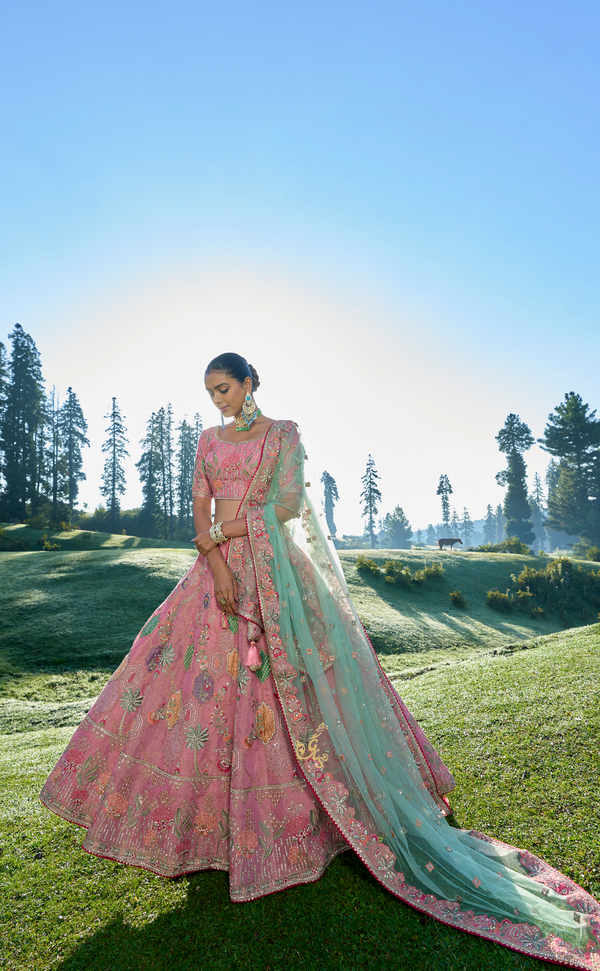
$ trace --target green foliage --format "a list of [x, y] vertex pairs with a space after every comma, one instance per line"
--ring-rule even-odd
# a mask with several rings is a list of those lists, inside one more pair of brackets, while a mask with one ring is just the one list
[[102, 447], [102, 452], [106, 455], [100, 491], [107, 501], [107, 524], [111, 531], [118, 529], [120, 514], [120, 502], [119, 498], [125, 491], [125, 477], [123, 461], [129, 454], [125, 447], [128, 442], [125, 434], [126, 430], [120, 410], [115, 397], [113, 396], [111, 410], [105, 417], [109, 419], [109, 424], [106, 430], [108, 437]]
[[24, 551], [28, 550], [30, 545], [27, 540], [20, 538], [10, 538], [4, 528], [0, 525], [0, 552], [5, 552]]
[[449, 597], [453, 606], [462, 609], [466, 609], [467, 605], [467, 601], [466, 598], [462, 592], [458, 590], [449, 592]]
[[445, 572], [441, 564], [435, 562], [413, 572], [399, 560], [386, 560], [381, 568], [378, 563], [360, 553], [356, 560], [356, 568], [360, 573], [372, 575], [379, 578], [383, 577], [386, 583], [410, 589], [414, 584], [418, 585], [429, 579], [437, 580], [441, 578]]
[[506, 553], [527, 555], [531, 553], [531, 549], [516, 536], [512, 536], [497, 544], [487, 543], [474, 548], [469, 548], [468, 552], [501, 553]]
[[364, 487], [360, 497], [363, 503], [362, 517], [366, 520], [366, 529], [370, 538], [371, 547], [375, 548], [377, 544], [375, 534], [375, 522], [378, 511], [378, 505], [381, 501], [381, 493], [378, 485], [379, 475], [376, 470], [374, 461], [369, 453], [365, 474], [361, 480]]
[[54, 544], [49, 542], [48, 539], [47, 534], [44, 534], [41, 538], [36, 541], [36, 544], [42, 549], [40, 550], [51, 552], [60, 549], [60, 544]]
[[442, 509], [442, 521], [445, 527], [449, 527], [450, 517], [450, 508], [449, 497], [453, 491], [448, 476], [443, 473], [440, 477], [437, 489], [435, 494], [441, 497]]
[[320, 480], [323, 485], [324, 497], [324, 510], [329, 532], [331, 537], [335, 537], [337, 532], [334, 520], [334, 508], [335, 504], [339, 499], [338, 489], [334, 478], [326, 471], [324, 471]]
[[386, 515], [384, 522], [384, 526], [386, 545], [393, 549], [406, 549], [410, 548], [412, 535], [412, 528], [402, 508], [397, 504], [392, 513]]
[[508, 593], [502, 593], [495, 589], [493, 589], [488, 591], [486, 601], [488, 606], [500, 612], [509, 612], [514, 608], [513, 600]]
[[600, 562], [600, 546], [594, 545], [587, 549], [585, 554], [586, 558], [592, 561]]
[[552, 480], [549, 484], [548, 503], [548, 528], [579, 536], [588, 542], [596, 544], [600, 542], [600, 422], [579, 395], [571, 391], [549, 416], [543, 437], [539, 441], [543, 449], [559, 460], [554, 465]]

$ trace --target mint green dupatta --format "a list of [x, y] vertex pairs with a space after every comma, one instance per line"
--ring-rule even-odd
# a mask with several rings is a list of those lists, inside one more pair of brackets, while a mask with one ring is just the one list
[[450, 827], [443, 793], [452, 787], [452, 778], [413, 721], [381, 669], [352, 604], [335, 550], [322, 531], [320, 510], [309, 497], [303, 471], [305, 453], [295, 424], [277, 421], [266, 437], [261, 464], [244, 504], [261, 616], [269, 647], [269, 658], [279, 700], [299, 767], [328, 815], [375, 877], [397, 897], [435, 919], [529, 955], [573, 967], [600, 971], [600, 905], [577, 885], [533, 855], [479, 834]]

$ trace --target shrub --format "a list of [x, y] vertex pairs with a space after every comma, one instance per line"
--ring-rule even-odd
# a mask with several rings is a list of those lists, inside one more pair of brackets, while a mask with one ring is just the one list
[[461, 591], [453, 591], [448, 594], [453, 606], [464, 610], [467, 606], [467, 602], [466, 598]]
[[384, 564], [384, 573], [386, 582], [400, 586], [409, 587], [412, 585], [413, 577], [409, 568], [404, 566], [401, 561], [393, 560], [387, 560]]
[[15, 538], [17, 539], [10, 539], [0, 533], [0, 552], [9, 551], [27, 551], [30, 546], [29, 542], [25, 539]]
[[496, 610], [502, 612], [510, 612], [513, 608], [513, 601], [509, 595], [505, 593], [500, 593], [496, 588], [487, 592], [487, 605]]
[[28, 516], [26, 520], [26, 524], [32, 528], [37, 529], [42, 529], [48, 526], [48, 518], [45, 514], [41, 513], [37, 513]]
[[596, 545], [589, 547], [586, 551], [586, 558], [592, 561], [600, 562], [600, 547]]
[[60, 544], [53, 544], [48, 541], [47, 534], [44, 534], [42, 538], [37, 540], [36, 543], [41, 549], [43, 551], [54, 551], [60, 549]]
[[516, 537], [509, 537], [500, 543], [496, 544], [487, 543], [474, 548], [469, 548], [468, 552], [486, 552], [491, 553], [495, 552], [523, 554], [524, 555], [531, 554], [531, 549], [524, 543]]
[[381, 572], [380, 568], [374, 560], [366, 557], [364, 554], [360, 554], [357, 558], [356, 563], [356, 569], [362, 573], [369, 573], [375, 576], [380, 576]]

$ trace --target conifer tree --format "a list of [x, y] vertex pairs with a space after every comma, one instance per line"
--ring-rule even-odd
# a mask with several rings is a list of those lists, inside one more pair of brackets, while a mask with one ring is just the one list
[[379, 476], [376, 470], [374, 461], [370, 454], [368, 458], [365, 475], [361, 478], [364, 488], [360, 498], [363, 502], [363, 507], [362, 518], [366, 519], [366, 530], [369, 535], [372, 549], [376, 547], [375, 524], [378, 511], [378, 503], [381, 502], [381, 493], [378, 487]]
[[466, 546], [470, 545], [471, 538], [474, 530], [474, 524], [470, 517], [469, 513], [466, 507], [463, 508], [463, 514], [460, 523], [460, 532], [463, 542]]
[[442, 509], [442, 524], [448, 533], [450, 530], [450, 508], [449, 497], [453, 491], [447, 475], [443, 474], [440, 477], [436, 494], [441, 497]]
[[111, 411], [104, 417], [110, 420], [106, 430], [108, 437], [101, 449], [106, 456], [100, 491], [107, 501], [107, 523], [109, 530], [114, 532], [118, 529], [120, 518], [120, 497], [125, 491], [125, 474], [123, 466], [123, 461], [129, 454], [125, 447], [128, 442], [125, 433], [124, 418], [121, 414], [115, 397], [113, 397]]
[[500, 543], [504, 540], [505, 519], [501, 504], [497, 504], [495, 512], [496, 528], [496, 543]]
[[507, 537], [516, 537], [524, 543], [532, 543], [535, 539], [528, 500], [526, 480], [526, 466], [523, 457], [523, 452], [529, 449], [535, 441], [527, 424], [520, 421], [519, 416], [511, 413], [496, 437], [500, 451], [507, 455], [508, 462], [507, 468], [496, 475], [496, 479], [499, 484], [507, 487], [503, 509], [506, 522], [505, 529]]
[[429, 523], [427, 528], [426, 543], [428, 545], [437, 545], [437, 540], [436, 533], [434, 529], [433, 524]]
[[62, 450], [61, 431], [59, 421], [59, 402], [58, 393], [53, 385], [52, 392], [48, 396], [46, 404], [48, 435], [48, 466], [50, 490], [51, 511], [50, 516], [53, 525], [57, 525], [59, 520], [62, 507], [62, 501], [65, 497], [66, 491], [66, 469]]
[[160, 512], [158, 516], [159, 534], [166, 539], [172, 539], [174, 531], [174, 479], [172, 429], [172, 410], [170, 402], [166, 409], [162, 406], [155, 416], [154, 430], [155, 446], [156, 495]]
[[68, 387], [65, 400], [60, 408], [58, 419], [59, 431], [62, 443], [62, 449], [66, 482], [66, 500], [69, 510], [69, 521], [72, 520], [74, 508], [77, 501], [79, 487], [78, 483], [85, 480], [86, 476], [82, 469], [83, 465], [82, 448], [90, 445], [86, 435], [88, 427], [79, 401], [73, 389]]
[[533, 486], [529, 498], [529, 503], [532, 515], [532, 522], [536, 538], [534, 544], [539, 549], [543, 549], [546, 542], [546, 532], [544, 526], [545, 513], [544, 494], [542, 484], [539, 474], [535, 472]]
[[331, 537], [335, 537], [337, 532], [334, 520], [334, 510], [335, 502], [339, 500], [339, 496], [336, 483], [333, 477], [325, 470], [320, 478], [324, 488], [324, 510], [329, 532]]
[[158, 459], [157, 455], [155, 430], [156, 422], [156, 416], [153, 412], [147, 423], [146, 434], [140, 443], [143, 447], [142, 455], [136, 466], [142, 486], [143, 501], [139, 517], [140, 527], [144, 535], [151, 537], [157, 535], [157, 525], [160, 512], [157, 496], [157, 477], [156, 470]]
[[385, 518], [385, 533], [388, 546], [393, 549], [407, 549], [411, 547], [412, 532], [412, 528], [402, 508], [398, 504], [391, 514], [387, 514]]
[[198, 425], [192, 426], [185, 417], [178, 426], [177, 453], [176, 457], [177, 467], [176, 481], [178, 513], [178, 526], [181, 531], [189, 531], [193, 529], [192, 501], [192, 491], [197, 441], [199, 436]]
[[591, 412], [580, 396], [572, 392], [565, 395], [563, 402], [557, 406], [549, 417], [543, 436], [539, 441], [543, 449], [551, 454], [558, 462], [556, 481], [548, 494], [548, 525], [550, 529], [578, 536], [590, 543], [600, 543], [600, 420], [596, 420], [596, 410]]
[[496, 519], [491, 504], [488, 504], [486, 508], [486, 513], [483, 530], [485, 543], [493, 544], [496, 540]]
[[12, 343], [12, 352], [5, 381], [0, 436], [0, 450], [2, 454], [4, 486], [1, 505], [3, 519], [24, 519], [28, 509], [35, 514], [39, 506], [40, 498], [38, 488], [38, 451], [36, 447], [36, 436], [40, 425], [44, 419], [44, 392], [40, 356], [34, 341], [23, 329], [19, 323], [9, 336]]
[[460, 528], [460, 521], [457, 512], [455, 508], [452, 509], [452, 514], [449, 525], [451, 535], [455, 536], [459, 534]]

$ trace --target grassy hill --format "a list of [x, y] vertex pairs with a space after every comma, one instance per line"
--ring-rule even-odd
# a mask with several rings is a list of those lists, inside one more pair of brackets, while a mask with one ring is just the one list
[[0, 527], [8, 540], [21, 540], [27, 542], [32, 550], [38, 549], [38, 542], [46, 537], [49, 543], [59, 545], [62, 550], [126, 549], [163, 548], [178, 548], [189, 549], [192, 544], [188, 541], [173, 541], [102, 532], [98, 531], [72, 530], [64, 531], [57, 529], [38, 529], [22, 524], [0, 523]]
[[[401, 905], [378, 884], [352, 853], [339, 856], [319, 883], [289, 890], [240, 907], [229, 902], [226, 874], [211, 871], [172, 881], [83, 854], [81, 831], [48, 813], [38, 802], [37, 793], [76, 725], [148, 616], [194, 560], [191, 549], [105, 549], [0, 554], [0, 894], [5, 904], [0, 920], [1, 966], [9, 971], [172, 971], [195, 971], [202, 966], [219, 971], [324, 971], [409, 971], [538, 971], [542, 964], [444, 927]], [[552, 633], [554, 621], [532, 622], [501, 615], [484, 606], [485, 592], [493, 585], [502, 590], [525, 558], [499, 554], [447, 554], [413, 551], [401, 557], [412, 566], [441, 557], [447, 572], [438, 584], [407, 591], [364, 580], [355, 570], [356, 553], [342, 553], [350, 588], [389, 672], [410, 677], [402, 685], [402, 694], [456, 775], [457, 787], [452, 799], [459, 825], [478, 828], [540, 854], [600, 896], [600, 813], [596, 812], [600, 757], [600, 624]], [[461, 588], [470, 606], [465, 613], [450, 607], [448, 591]]]

